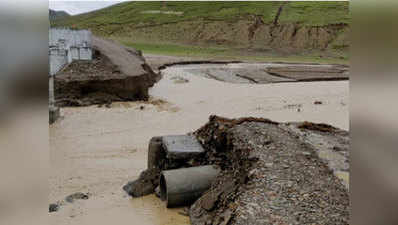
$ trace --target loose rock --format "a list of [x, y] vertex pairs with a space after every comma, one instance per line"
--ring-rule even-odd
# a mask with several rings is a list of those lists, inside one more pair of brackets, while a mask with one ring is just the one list
[[77, 192], [77, 193], [72, 194], [66, 197], [65, 200], [67, 202], [72, 203], [76, 200], [85, 200], [89, 199], [89, 195], [88, 193], [86, 194], [81, 192]]
[[314, 104], [316, 105], [323, 104], [322, 101], [315, 101]]
[[59, 210], [60, 207], [59, 204], [53, 204], [55, 203], [49, 205], [49, 210], [50, 214], [51, 212], [55, 212]]
[[159, 185], [159, 170], [155, 169], [147, 169], [141, 173], [138, 179], [133, 181], [128, 182], [124, 187], [123, 185], [123, 190], [127, 192], [130, 196], [135, 197], [139, 197], [150, 194], [154, 193], [155, 188]]

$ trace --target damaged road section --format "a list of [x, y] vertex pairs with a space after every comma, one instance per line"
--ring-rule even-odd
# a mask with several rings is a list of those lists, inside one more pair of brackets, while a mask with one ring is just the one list
[[94, 53], [93, 61], [74, 61], [55, 76], [54, 82], [55, 90], [55, 100], [57, 106], [84, 106], [96, 104], [108, 104], [114, 101], [148, 100], [148, 92], [148, 88], [152, 86], [160, 79], [160, 75], [155, 73], [147, 64], [141, 54], [137, 51], [131, 48], [126, 48], [113, 41], [102, 39], [97, 37], [93, 37], [92, 42]]
[[324, 67], [312, 65], [308, 65], [302, 66], [304, 65], [295, 64], [297, 65], [292, 65], [281, 67], [275, 67], [271, 66], [266, 69], [266, 73], [282, 78], [291, 79], [298, 82], [311, 81], [328, 81], [341, 80], [345, 80], [349, 79], [349, 67], [342, 65], [329, 65], [328, 67]]
[[279, 63], [243, 63], [227, 62], [223, 63], [217, 62], [212, 62], [206, 63], [191, 61], [193, 62], [184, 62], [180, 64], [169, 64], [172, 66], [166, 66], [159, 68], [172, 73], [189, 74], [216, 80], [221, 82], [245, 84], [266, 84], [273, 83], [296, 82], [325, 81], [349, 80], [349, 67], [344, 65], [325, 64]]
[[[349, 218], [349, 201], [348, 190], [339, 178], [333, 174], [333, 168], [329, 167], [327, 161], [318, 157], [319, 153], [313, 141], [305, 141], [311, 137], [304, 138], [300, 135], [315, 133], [323, 140], [338, 144], [338, 150], [347, 153], [348, 142], [343, 141], [348, 138], [348, 133], [335, 128], [327, 130], [317, 130], [314, 123], [310, 130], [307, 122], [305, 127], [300, 123], [279, 123], [253, 118], [246, 118], [233, 120], [212, 116], [207, 124], [195, 133], [206, 150], [205, 160], [221, 166], [223, 170], [220, 176], [212, 183], [212, 187], [190, 207], [190, 218], [192, 224], [310, 224], [348, 224]], [[325, 146], [333, 151], [333, 146]]]
[[190, 205], [189, 214], [191, 223], [195, 225], [224, 224], [349, 224], [349, 210], [348, 179], [341, 175], [345, 173], [348, 178], [349, 164], [349, 133], [329, 125], [308, 122], [278, 123], [267, 119], [250, 117], [233, 119], [211, 116], [209, 122], [192, 134], [188, 135], [153, 137], [150, 142], [148, 152], [148, 169], [142, 172], [138, 180], [125, 184], [124, 189], [134, 197], [155, 193], [156, 188], [162, 200], [166, 201], [166, 207]]

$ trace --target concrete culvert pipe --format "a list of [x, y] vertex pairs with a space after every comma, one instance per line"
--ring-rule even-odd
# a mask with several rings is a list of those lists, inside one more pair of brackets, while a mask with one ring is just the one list
[[217, 167], [210, 165], [206, 166], [203, 166], [162, 171], [160, 178], [160, 196], [163, 201], [166, 201], [167, 208], [190, 205], [201, 196], [204, 192], [210, 188], [212, 181], [216, 178], [220, 171]]

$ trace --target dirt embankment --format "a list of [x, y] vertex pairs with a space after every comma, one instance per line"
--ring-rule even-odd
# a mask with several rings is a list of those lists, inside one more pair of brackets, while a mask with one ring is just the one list
[[350, 44], [348, 35], [350, 28], [348, 24], [332, 24], [320, 26], [313, 26], [303, 25], [296, 23], [278, 24], [270, 23], [264, 23], [260, 17], [256, 16], [249, 18], [243, 18], [237, 21], [208, 21], [204, 20], [192, 21], [186, 21], [175, 23], [136, 27], [125, 28], [125, 32], [132, 36], [143, 40], [164, 41], [176, 41], [189, 44], [211, 44], [223, 46], [233, 46], [237, 48], [251, 49], [261, 51], [268, 51], [272, 50], [284, 53], [302, 53], [308, 51], [342, 50], [347, 51]]
[[206, 155], [203, 159], [207, 163], [220, 165], [223, 170], [222, 174], [213, 183], [211, 189], [195, 202], [190, 209], [191, 224], [313, 224], [348, 224], [349, 216], [349, 200], [348, 191], [325, 162], [318, 157], [316, 148], [304, 141], [292, 130], [301, 129], [306, 132], [320, 132], [326, 139], [338, 136], [342, 138], [348, 134], [336, 128], [324, 130], [322, 125], [311, 124], [312, 126], [296, 124], [280, 124], [265, 119], [249, 118], [233, 120], [212, 116], [207, 124], [194, 133], [206, 149]]
[[94, 55], [92, 61], [74, 61], [58, 74], [56, 76], [54, 81], [56, 106], [85, 106], [95, 104], [108, 104], [115, 101], [148, 100], [148, 88], [160, 79], [160, 75], [154, 72], [139, 52], [131, 48], [126, 48], [114, 42], [94, 37], [93, 42]]

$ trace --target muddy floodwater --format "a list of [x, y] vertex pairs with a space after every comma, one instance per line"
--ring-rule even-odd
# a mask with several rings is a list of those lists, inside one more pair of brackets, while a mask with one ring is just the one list
[[150, 89], [151, 99], [147, 102], [116, 102], [111, 104], [109, 108], [95, 106], [61, 108], [62, 118], [50, 126], [51, 161], [52, 165], [50, 181], [50, 203], [61, 201], [67, 196], [76, 192], [90, 193], [88, 200], [78, 200], [73, 203], [62, 203], [59, 211], [50, 214], [51, 224], [65, 225], [108, 224], [119, 224], [124, 223], [146, 225], [189, 224], [189, 217], [182, 215], [183, 208], [166, 209], [165, 204], [153, 195], [132, 199], [121, 188], [129, 181], [137, 178], [140, 172], [146, 168], [147, 150], [148, 143], [151, 137], [160, 135], [183, 134], [196, 130], [206, 122], [211, 114], [232, 118], [249, 116], [263, 117], [282, 122], [293, 121], [307, 121], [327, 123], [345, 130], [349, 130], [349, 115], [348, 106], [349, 81], [291, 82], [260, 84], [254, 84], [248, 81], [242, 82], [226, 82], [207, 77], [191, 67], [173, 66], [162, 70], [163, 78]]

